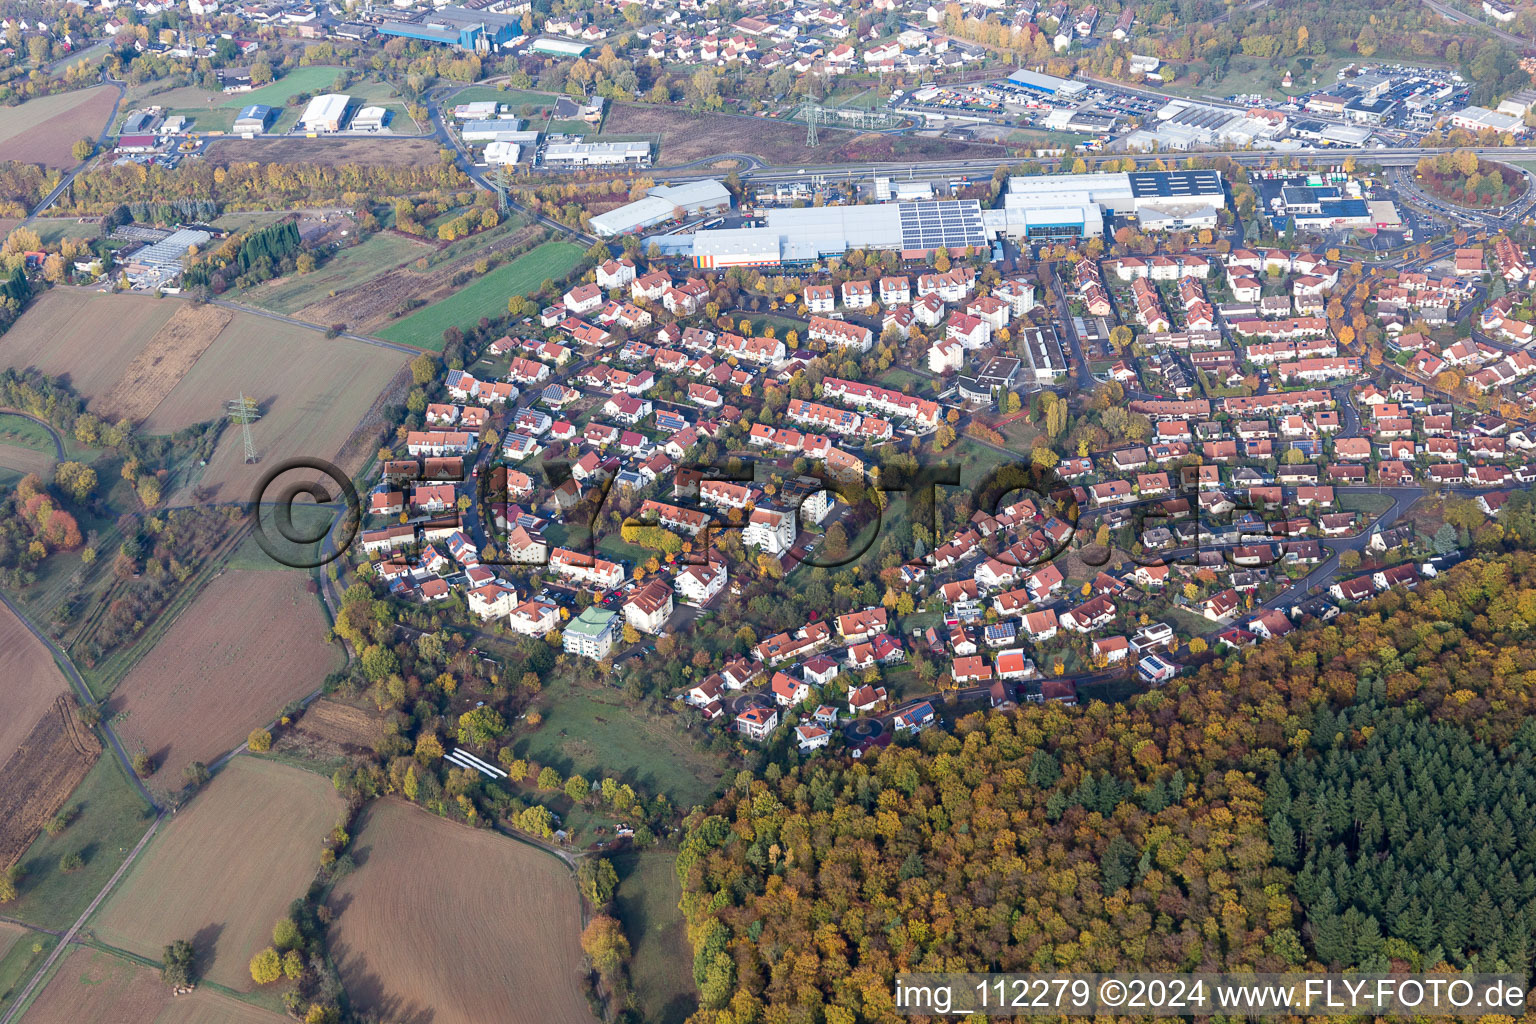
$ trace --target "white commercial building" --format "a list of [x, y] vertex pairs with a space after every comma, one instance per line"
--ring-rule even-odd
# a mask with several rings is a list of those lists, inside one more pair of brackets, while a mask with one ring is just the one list
[[637, 166], [649, 166], [652, 148], [648, 142], [636, 142], [582, 143], [557, 143], [546, 146], [543, 161], [546, 165], [558, 166], [632, 165]]
[[1057, 240], [1103, 235], [1105, 216], [1137, 219], [1143, 228], [1154, 230], [1214, 225], [1218, 211], [1227, 205], [1220, 173], [1210, 170], [1045, 175], [1010, 177], [1003, 210], [987, 211], [988, 231], [1030, 240]]
[[485, 148], [484, 153], [485, 163], [491, 166], [506, 166], [513, 165], [519, 162], [521, 147], [514, 142], [497, 141], [489, 143]]
[[350, 97], [343, 94], [323, 94], [313, 98], [306, 107], [296, 126], [302, 130], [314, 132], [339, 132], [346, 123], [346, 112], [350, 102]]
[[383, 130], [390, 116], [386, 108], [378, 106], [369, 106], [363, 108], [352, 118], [350, 126], [353, 131], [379, 131]]
[[599, 237], [613, 237], [659, 224], [679, 216], [686, 217], [729, 208], [732, 200], [731, 194], [720, 181], [709, 179], [675, 186], [660, 185], [652, 187], [644, 198], [590, 218], [591, 231]]

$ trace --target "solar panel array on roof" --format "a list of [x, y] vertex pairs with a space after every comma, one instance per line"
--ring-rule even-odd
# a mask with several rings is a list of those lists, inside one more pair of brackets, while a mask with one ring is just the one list
[[1220, 174], [1213, 170], [1193, 170], [1189, 171], [1155, 172], [1130, 172], [1129, 177], [1133, 195], [1139, 198], [1191, 198], [1223, 195]]
[[956, 202], [915, 202], [898, 204], [903, 249], [962, 248], [969, 245], [979, 247], [986, 245], [986, 237], [979, 203], [973, 200]]

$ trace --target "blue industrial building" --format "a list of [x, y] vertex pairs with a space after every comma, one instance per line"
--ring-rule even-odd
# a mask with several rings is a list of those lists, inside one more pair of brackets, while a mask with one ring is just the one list
[[486, 52], [501, 48], [521, 38], [521, 17], [465, 9], [461, 7], [446, 7], [409, 22], [385, 22], [377, 28], [380, 35], [444, 44], [469, 52]]

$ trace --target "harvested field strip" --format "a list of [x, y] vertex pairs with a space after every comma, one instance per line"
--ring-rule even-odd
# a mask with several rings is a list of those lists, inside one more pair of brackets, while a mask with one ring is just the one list
[[46, 823], [61, 808], [102, 751], [94, 735], [77, 720], [73, 699], [60, 694], [0, 769], [0, 868], [8, 867], [19, 860]]
[[342, 802], [327, 777], [248, 756], [234, 758], [160, 833], [140, 857], [91, 925], [101, 941], [144, 956], [157, 957], [164, 945], [176, 939], [192, 937], [208, 980], [244, 993], [254, 987], [248, 971], [249, 958], [270, 942], [272, 925], [315, 877], [321, 841], [342, 810]]
[[354, 844], [360, 867], [339, 881], [330, 898], [337, 915], [331, 927], [331, 951], [355, 1007], [394, 1020], [430, 1021], [434, 1024], [548, 1024], [579, 1024], [593, 1019], [581, 991], [580, 904], [573, 880], [562, 863], [538, 849], [491, 832], [453, 823], [392, 797], [369, 805]]
[[311, 703], [298, 722], [298, 729], [317, 738], [360, 749], [370, 749], [382, 733], [381, 717], [361, 708], [339, 702], [330, 698], [321, 698]]
[[326, 623], [317, 597], [306, 590], [308, 578], [302, 574], [227, 570], [212, 581], [114, 691], [108, 706], [116, 729], [131, 750], [143, 745], [158, 766], [150, 785], [173, 790], [183, 785], [183, 769], [194, 761], [209, 763], [241, 743], [252, 729], [272, 721], [286, 704], [318, 689], [326, 675], [344, 662], [339, 647], [324, 640]]
[[144, 421], [175, 387], [219, 334], [234, 319], [234, 311], [219, 306], [182, 304], [130, 363], [123, 376], [97, 404], [99, 415], [112, 422], [125, 418], [136, 423]]
[[437, 351], [444, 346], [443, 333], [449, 328], [473, 323], [483, 316], [504, 315], [508, 297], [531, 293], [549, 278], [559, 282], [575, 267], [584, 252], [579, 245], [567, 242], [547, 242], [510, 263], [496, 269], [447, 299], [429, 306], [377, 333], [381, 338]]
[[24, 623], [5, 606], [0, 605], [0, 680], [4, 681], [4, 713], [0, 715], [0, 760], [9, 759], [18, 749], [39, 720], [51, 706], [56, 697], [67, 692], [67, 684], [47, 648], [32, 635]]

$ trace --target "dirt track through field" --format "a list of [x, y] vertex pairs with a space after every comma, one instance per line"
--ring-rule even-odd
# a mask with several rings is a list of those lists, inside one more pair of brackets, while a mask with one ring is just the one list
[[272, 721], [286, 703], [312, 693], [342, 661], [338, 647], [325, 641], [326, 622], [316, 597], [306, 592], [303, 574], [277, 570], [228, 570], [211, 582], [113, 692], [107, 706], [117, 730], [130, 751], [143, 747], [159, 765], [148, 785], [163, 791], [181, 787], [183, 770], [194, 761], [209, 763], [244, 740], [252, 729]]
[[123, 376], [97, 404], [97, 414], [112, 422], [125, 418], [135, 423], [143, 422], [172, 391], [219, 334], [234, 318], [234, 311], [219, 306], [183, 304], [155, 334], [124, 371]]
[[573, 879], [556, 859], [509, 837], [451, 822], [392, 797], [370, 805], [353, 846], [360, 868], [337, 883], [330, 904], [339, 913], [331, 930], [331, 951], [355, 1006], [401, 1024], [580, 1024], [593, 1020], [581, 991], [580, 906]]

